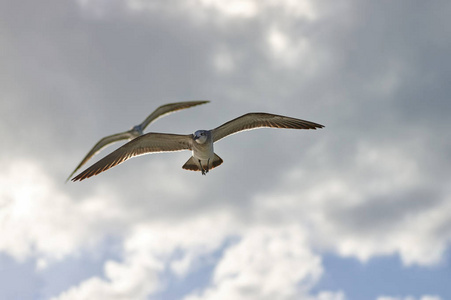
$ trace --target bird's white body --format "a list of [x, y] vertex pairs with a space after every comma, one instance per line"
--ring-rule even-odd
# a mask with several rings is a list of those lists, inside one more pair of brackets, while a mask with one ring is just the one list
[[[213, 142], [211, 137], [211, 133], [209, 131], [203, 130], [202, 135], [198, 138], [195, 133], [194, 136], [194, 140], [192, 153], [194, 158], [197, 160], [201, 160], [202, 161], [215, 158], [214, 157], [214, 149]], [[198, 130], [196, 133], [199, 132]]]
[[214, 149], [212, 136], [211, 131], [207, 130], [197, 130], [193, 135], [192, 152], [192, 156], [183, 167], [184, 168], [190, 170], [199, 170], [205, 175], [209, 170], [222, 163], [222, 159], [214, 153]]

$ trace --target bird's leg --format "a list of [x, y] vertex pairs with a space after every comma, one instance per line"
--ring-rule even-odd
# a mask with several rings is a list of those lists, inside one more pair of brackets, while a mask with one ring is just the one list
[[202, 174], [202, 175], [206, 175], [206, 172], [202, 165], [200, 158], [199, 161], [198, 159], [199, 164]]
[[207, 162], [207, 166], [205, 174], [206, 173], [210, 172], [209, 171], [209, 169], [210, 163], [209, 165], [210, 157]]

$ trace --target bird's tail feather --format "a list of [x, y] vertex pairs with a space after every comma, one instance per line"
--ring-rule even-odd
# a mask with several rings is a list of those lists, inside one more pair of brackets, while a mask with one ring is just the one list
[[[201, 169], [198, 162], [197, 163], [193, 156], [191, 156], [189, 160], [181, 167], [184, 169], [194, 171], [201, 171]], [[209, 169], [212, 169], [222, 164], [224, 162], [223, 161], [216, 153], [214, 157], [214, 158], [210, 163]]]
[[189, 160], [181, 167], [184, 169], [194, 171], [200, 171], [200, 169], [193, 156], [191, 156]]
[[212, 169], [222, 164], [223, 162], [223, 161], [216, 153], [215, 156], [212, 162], [211, 161], [211, 165], [210, 169]]

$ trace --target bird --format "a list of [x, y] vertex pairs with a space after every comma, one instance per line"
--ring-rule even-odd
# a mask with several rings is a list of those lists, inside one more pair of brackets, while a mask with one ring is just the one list
[[66, 182], [88, 161], [95, 155], [105, 148], [113, 143], [123, 140], [132, 140], [144, 134], [143, 132], [147, 126], [159, 118], [168, 114], [184, 109], [203, 104], [211, 102], [207, 100], [202, 100], [200, 101], [190, 101], [171, 103], [160, 106], [156, 109], [141, 123], [132, 127], [130, 130], [123, 132], [114, 134], [104, 137], [97, 142], [87, 154], [66, 180]]
[[147, 154], [161, 152], [168, 152], [188, 150], [192, 150], [192, 155], [182, 167], [184, 170], [199, 171], [205, 176], [212, 169], [221, 165], [223, 161], [214, 151], [213, 144], [228, 136], [242, 131], [251, 130], [264, 127], [275, 128], [300, 129], [312, 129], [323, 128], [323, 125], [308, 121], [290, 117], [267, 113], [257, 112], [255, 113], [248, 113], [229, 121], [214, 129], [210, 130], [198, 130], [191, 134], [179, 134], [159, 133], [151, 132], [143, 135], [129, 142], [103, 158], [73, 178], [72, 181], [81, 181], [103, 172], [134, 157]]

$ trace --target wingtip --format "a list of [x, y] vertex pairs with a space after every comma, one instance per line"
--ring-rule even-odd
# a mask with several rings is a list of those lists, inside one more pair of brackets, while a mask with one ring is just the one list
[[321, 129], [325, 127], [325, 126], [321, 124], [317, 123], [310, 122], [314, 124], [313, 125], [311, 128], [308, 129], [314, 129], [312, 130]]
[[212, 102], [209, 100], [198, 100], [193, 102], [198, 102], [197, 105], [200, 105]]
[[81, 181], [86, 178], [88, 177], [81, 176], [82, 174], [82, 173], [76, 176], [71, 179], [69, 179], [73, 182]]
[[73, 179], [72, 177], [76, 171], [75, 171], [72, 173], [66, 178], [65, 183], [66, 183]]
[[189, 102], [193, 103], [193, 106], [201, 105], [206, 104], [212, 102], [209, 100], [195, 100], [191, 101], [186, 101]]

